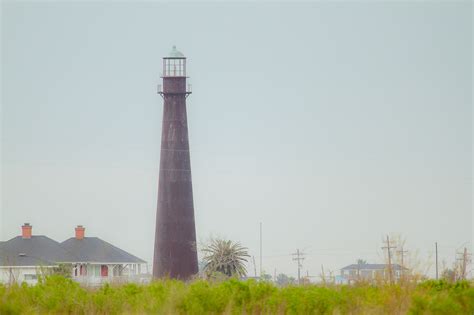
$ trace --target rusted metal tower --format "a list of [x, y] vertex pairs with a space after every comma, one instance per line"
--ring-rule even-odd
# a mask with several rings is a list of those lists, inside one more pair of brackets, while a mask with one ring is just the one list
[[191, 93], [190, 86], [186, 84], [186, 57], [174, 47], [168, 56], [163, 58], [163, 85], [158, 85], [158, 93], [163, 97], [164, 103], [162, 129], [158, 197], [153, 266], [153, 278], [169, 278], [188, 279], [198, 272], [193, 197], [187, 122], [186, 99]]

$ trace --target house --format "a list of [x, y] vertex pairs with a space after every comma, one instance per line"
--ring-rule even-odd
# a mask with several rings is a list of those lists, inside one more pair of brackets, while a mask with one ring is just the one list
[[75, 229], [75, 237], [70, 238], [60, 244], [61, 247], [75, 256], [76, 260], [73, 266], [73, 278], [79, 282], [91, 285], [114, 281], [116, 282], [121, 281], [126, 282], [130, 281], [139, 282], [144, 282], [145, 278], [142, 273], [142, 265], [146, 265], [145, 261], [97, 237], [85, 237], [85, 228], [79, 224]]
[[[355, 281], [361, 280], [368, 281], [374, 281], [378, 279], [389, 279], [389, 274], [390, 266], [387, 264], [370, 264], [365, 263], [361, 264], [352, 264], [345, 267], [341, 269], [341, 274], [335, 278], [338, 284], [350, 284]], [[393, 278], [395, 281], [399, 279], [403, 273], [408, 271], [408, 269], [398, 264], [391, 264], [391, 267]]]
[[147, 277], [142, 271], [142, 266], [147, 262], [97, 237], [85, 237], [85, 229], [82, 225], [75, 228], [75, 236], [61, 243], [43, 235], [32, 235], [32, 225], [25, 223], [22, 227], [22, 235], [0, 243], [0, 283], [25, 282], [29, 284], [35, 284], [39, 275], [44, 275], [50, 273], [61, 264], [65, 264], [71, 268], [71, 278], [79, 282], [89, 285], [96, 285], [106, 282], [144, 282]]
[[75, 259], [71, 254], [61, 247], [59, 242], [42, 235], [32, 235], [32, 227], [29, 223], [25, 223], [22, 227], [22, 235], [13, 238], [0, 244], [0, 282], [4, 283], [23, 282], [31, 284], [36, 283], [38, 275], [50, 272], [52, 268], [56, 267], [61, 263], [72, 263]]

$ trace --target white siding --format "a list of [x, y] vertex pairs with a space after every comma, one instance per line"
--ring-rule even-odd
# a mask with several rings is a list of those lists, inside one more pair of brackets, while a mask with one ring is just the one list
[[17, 282], [15, 283], [20, 283], [25, 282], [28, 284], [36, 284], [38, 276], [43, 274], [43, 271], [47, 268], [53, 268], [51, 267], [41, 267], [41, 268], [29, 266], [3, 267], [3, 265], [0, 269], [0, 282], [7, 284]]

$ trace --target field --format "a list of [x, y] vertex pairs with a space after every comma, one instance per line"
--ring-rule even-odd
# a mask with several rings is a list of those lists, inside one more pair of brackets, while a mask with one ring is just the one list
[[189, 283], [171, 280], [159, 281], [146, 285], [127, 284], [123, 285], [106, 285], [98, 289], [83, 288], [71, 280], [56, 276], [50, 276], [35, 286], [20, 285], [0, 286], [0, 314], [120, 314], [124, 313], [143, 314], [407, 314], [474, 314], [474, 286], [468, 282], [459, 282], [452, 284], [442, 281], [427, 281], [419, 284], [389, 285], [372, 286], [368, 284], [361, 284], [353, 286], [317, 286], [313, 285], [291, 286], [279, 288], [270, 283], [250, 281], [241, 282], [233, 279], [220, 282], [210, 282], [199, 280]]

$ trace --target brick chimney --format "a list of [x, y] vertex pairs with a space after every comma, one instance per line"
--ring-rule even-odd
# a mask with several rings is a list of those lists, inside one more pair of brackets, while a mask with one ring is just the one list
[[85, 232], [85, 228], [81, 225], [77, 225], [77, 227], [75, 229], [75, 238], [79, 240], [85, 239], [84, 238]]
[[32, 233], [32, 226], [28, 223], [24, 223], [24, 225], [22, 227], [22, 238], [25, 239], [31, 239]]

